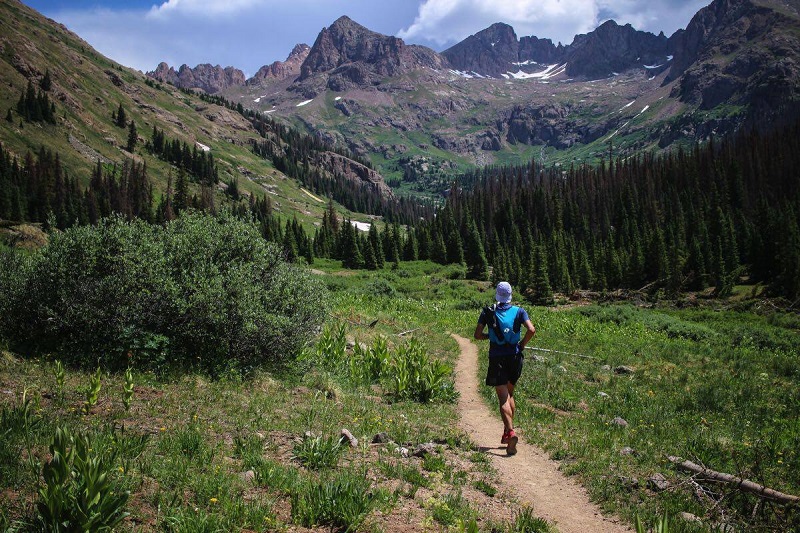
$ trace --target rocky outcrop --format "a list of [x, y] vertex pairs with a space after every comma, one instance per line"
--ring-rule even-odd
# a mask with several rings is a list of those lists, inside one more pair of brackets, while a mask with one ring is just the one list
[[155, 71], [147, 72], [147, 76], [165, 83], [169, 83], [177, 87], [187, 89], [200, 89], [210, 94], [214, 94], [230, 87], [245, 85], [245, 76], [241, 70], [231, 67], [213, 66], [209, 64], [200, 64], [193, 68], [185, 64], [181, 66], [177, 72], [167, 64], [163, 62], [158, 65]]
[[590, 33], [576, 36], [566, 53], [567, 75], [571, 77], [598, 78], [636, 68], [660, 66], [666, 68], [668, 52], [668, 38], [662, 33], [657, 36], [651, 33], [635, 30], [629, 23], [622, 27], [612, 20], [609, 20]]
[[668, 51], [668, 39], [662, 34], [657, 36], [647, 32], [636, 31], [630, 25], [620, 26], [615, 21], [608, 21], [589, 34], [576, 36], [572, 44], [555, 46], [549, 39], [540, 39], [534, 36], [524, 37], [518, 40], [512, 28], [506, 24], [495, 24], [442, 52], [455, 69], [465, 72], [495, 77], [509, 73], [541, 71], [543, 65], [567, 63], [566, 74], [571, 77], [590, 78], [604, 77], [633, 68], [660, 66], [666, 67]]
[[532, 61], [541, 64], [548, 64], [562, 63], [564, 60], [566, 49], [560, 42], [556, 47], [550, 39], [540, 39], [534, 36], [525, 36], [520, 38], [519, 43], [519, 62], [524, 63], [528, 61]]
[[486, 76], [498, 77], [507, 72], [516, 72], [517, 68], [515, 64], [519, 62], [519, 42], [512, 27], [503, 23], [497, 23], [469, 37], [441, 53], [457, 70], [470, 73], [476, 73]]
[[556, 46], [548, 39], [541, 39], [531, 36], [518, 39], [512, 27], [503, 23], [497, 23], [469, 37], [441, 53], [456, 70], [497, 78], [508, 73], [542, 71], [542, 65], [564, 62], [567, 49], [560, 44]]
[[333, 174], [341, 176], [351, 181], [370, 188], [375, 192], [381, 195], [381, 197], [389, 199], [395, 197], [392, 191], [386, 184], [381, 175], [369, 168], [353, 160], [339, 154], [327, 151], [318, 153], [316, 164]]
[[800, 23], [797, 2], [784, 3], [767, 0], [756, 3], [749, 0], [716, 0], [695, 15], [685, 30], [673, 36], [671, 44], [675, 51], [675, 57], [665, 83], [679, 80], [670, 95], [684, 102], [697, 105], [702, 109], [711, 109], [722, 103], [755, 106], [768, 113], [798, 100], [800, 96], [800, 37], [796, 34]]
[[340, 17], [331, 26], [321, 31], [302, 66], [299, 81], [303, 82], [317, 76], [327, 76], [329, 89], [342, 90], [353, 85], [360, 86], [372, 84], [384, 77], [398, 75], [425, 67], [436, 69], [443, 68], [445, 62], [441, 56], [429, 48], [413, 45], [406, 45], [402, 39], [373, 32], [346, 17]]
[[248, 85], [261, 83], [267, 80], [283, 80], [297, 77], [300, 73], [301, 67], [310, 52], [310, 47], [306, 44], [302, 43], [295, 46], [285, 61], [277, 61], [269, 65], [262, 66], [253, 77], [247, 80]]

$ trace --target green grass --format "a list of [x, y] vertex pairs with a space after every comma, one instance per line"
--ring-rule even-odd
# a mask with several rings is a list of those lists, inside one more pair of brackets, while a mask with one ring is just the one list
[[[66, 368], [60, 393], [54, 362], [3, 357], [0, 363], [0, 385], [3, 416], [0, 453], [4, 453], [0, 491], [14, 492], [16, 500], [0, 499], [0, 525], [33, 518], [37, 479], [56, 423], [91, 435], [118, 453], [109, 475], [131, 495], [123, 531], [279, 530], [309, 524], [321, 531], [352, 519], [363, 530], [380, 530], [392, 522], [465, 531], [550, 531], [552, 526], [509, 501], [504, 516], [483, 513], [489, 501], [505, 497], [487, 454], [472, 450], [470, 440], [452, 423], [457, 414], [453, 403], [397, 400], [379, 376], [355, 379], [346, 363], [359, 350], [377, 350], [391, 359], [411, 336], [424, 345], [427, 356], [449, 366], [455, 362], [458, 348], [449, 333], [471, 336], [479, 308], [494, 296], [488, 284], [449, 278], [453, 269], [426, 262], [401, 263], [400, 269], [370, 273], [341, 271], [339, 263], [325, 260], [313, 265], [332, 290], [334, 304], [327, 332], [316, 338], [310, 352], [330, 351], [330, 361], [301, 358], [293, 368], [261, 371], [246, 377], [231, 372], [215, 380], [199, 374], [160, 376], [133, 371], [134, 393], [129, 410], [124, 410], [124, 375], [105, 375], [96, 405], [83, 415], [84, 394], [93, 373]], [[579, 478], [605, 510], [618, 512], [631, 524], [638, 515], [646, 525], [686, 510], [715, 524], [713, 507], [696, 502], [686, 477], [665, 461], [666, 455], [680, 455], [789, 493], [800, 492], [797, 418], [800, 410], [797, 355], [800, 321], [796, 315], [748, 310], [742, 301], [741, 310], [640, 308], [629, 305], [592, 306], [560, 311], [527, 306], [538, 331], [532, 346], [591, 356], [594, 360], [546, 352], [539, 363], [528, 356], [517, 393], [518, 421], [523, 440], [537, 443], [562, 462], [562, 471]], [[797, 527], [797, 516], [788, 509], [761, 505], [754, 514], [755, 499], [721, 487], [711, 487], [722, 500], [717, 507], [738, 527], [754, 531]], [[314, 494], [347, 494], [345, 508], [319, 508]], [[661, 471], [673, 485], [670, 490], [656, 494], [646, 487], [648, 476]], [[423, 459], [409, 456], [416, 444], [438, 442], [438, 451]], [[338, 446], [341, 428], [347, 428], [359, 441], [358, 447]], [[393, 297], [373, 292], [378, 279], [392, 285]], [[369, 444], [378, 432], [388, 434], [388, 444]], [[619, 364], [634, 367], [633, 375], [614, 374]], [[616, 415], [629, 421], [626, 429], [609, 424]], [[618, 453], [625, 446], [635, 449], [634, 456]], [[27, 387], [27, 408], [20, 398]]]
[[[531, 316], [539, 331], [532, 345], [596, 357], [592, 360], [551, 353], [541, 353], [547, 360], [538, 363], [529, 356], [517, 390], [518, 423], [525, 437], [547, 449], [553, 457], [563, 461], [562, 470], [581, 478], [594, 498], [612, 505], [631, 520], [637, 513], [651, 524], [661, 515], [687, 511], [702, 516], [708, 509], [700, 505], [682, 482], [687, 476], [678, 473], [665, 459], [669, 454], [688, 458], [719, 471], [732, 473], [794, 495], [800, 493], [800, 427], [795, 423], [800, 415], [800, 392], [797, 354], [800, 338], [796, 320], [788, 315], [708, 310], [642, 309], [627, 305], [590, 307], [557, 313], [534, 309]], [[724, 487], [714, 487], [730, 519], [750, 527], [797, 527], [799, 516], [788, 509], [756, 509], [756, 499]], [[653, 472], [663, 472], [675, 488], [652, 495], [645, 482]], [[622, 364], [634, 367], [633, 375], [617, 374], [612, 369]], [[620, 416], [630, 424], [626, 429], [612, 425], [610, 420]], [[622, 447], [634, 448], [636, 455], [620, 455]], [[540, 405], [567, 411], [566, 415], [556, 414]], [[640, 480], [632, 489], [630, 479]]]
[[[453, 403], [396, 399], [379, 383], [366, 383], [300, 361], [294, 369], [262, 370], [246, 377], [230, 372], [214, 380], [200, 374], [158, 376], [133, 370], [134, 394], [125, 410], [125, 375], [103, 373], [96, 404], [84, 413], [85, 391], [95, 373], [65, 368], [61, 379], [53, 361], [16, 359], [7, 353], [0, 362], [0, 389], [11, 392], [0, 397], [3, 416], [2, 451], [6, 456], [0, 490], [16, 494], [14, 501], [0, 498], [0, 525], [35, 518], [36, 482], [56, 422], [76, 432], [88, 432], [117, 454], [107, 473], [117, 486], [131, 493], [121, 531], [275, 531], [305, 524], [320, 531], [360, 523], [362, 529], [379, 529], [386, 518], [421, 523], [431, 516], [423, 500], [418, 500], [419, 490], [440, 489], [454, 491], [482, 479], [495, 483], [484, 462], [473, 460], [468, 439], [452, 422], [457, 417]], [[421, 262], [407, 264], [402, 270], [382, 272], [398, 289], [399, 298], [376, 297], [369, 287], [378, 277], [322, 275], [346, 281], [336, 293], [331, 326], [345, 325], [344, 336], [371, 346], [380, 338], [389, 354], [395, 354], [411, 335], [424, 344], [426, 357], [451, 365], [457, 355], [455, 342], [449, 337], [450, 325], [440, 312], [443, 302], [429, 301], [431, 279], [448, 299], [474, 298], [477, 286], [447, 279], [447, 268]], [[397, 451], [431, 441], [439, 442], [438, 453], [426, 462]], [[318, 507], [318, 495], [346, 495], [341, 507]], [[359, 440], [358, 448], [338, 444], [341, 428], [348, 428]], [[389, 444], [369, 445], [374, 434], [388, 433]], [[322, 262], [314, 267], [331, 272], [338, 270], [332, 262]], [[475, 491], [468, 505], [489, 495]], [[412, 328], [417, 331], [401, 338], [396, 334]], [[20, 402], [24, 388], [28, 388], [27, 403]], [[338, 359], [352, 356], [348, 348]]]

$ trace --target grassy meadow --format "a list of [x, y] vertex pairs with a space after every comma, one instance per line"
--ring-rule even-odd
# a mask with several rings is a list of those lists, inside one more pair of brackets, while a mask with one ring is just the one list
[[[317, 260], [313, 268], [330, 291], [333, 304], [322, 331], [308, 331], [309, 345], [293, 362], [244, 375], [233, 371], [213, 377], [199, 373], [162, 375], [134, 370], [128, 375], [62, 367], [54, 358], [32, 359], [5, 351], [0, 364], [0, 531], [41, 530], [42, 515], [66, 512], [64, 502], [79, 502], [99, 532], [106, 525], [124, 531], [557, 531], [517, 503], [482, 452], [459, 430], [450, 370], [458, 354], [451, 332], [470, 338], [480, 307], [491, 302], [493, 293], [488, 284], [463, 280], [463, 268], [415, 261], [376, 273], [343, 271], [337, 261]], [[531, 346], [590, 356], [585, 358], [551, 352], [528, 352], [517, 396], [517, 421], [523, 440], [543, 447], [567, 474], [577, 476], [604, 509], [619, 513], [626, 521], [653, 524], [666, 514], [671, 531], [704, 531], [731, 525], [738, 531], [788, 531], [800, 524], [797, 512], [721, 486], [692, 480], [665, 459], [674, 454], [791, 494], [800, 494], [800, 394], [798, 360], [800, 317], [755, 304], [724, 310], [718, 302], [687, 308], [623, 304], [528, 308], [538, 333]], [[659, 471], [670, 484], [657, 492], [647, 480]], [[703, 521], [695, 524], [677, 518], [680, 512], [692, 513]], [[354, 446], [339, 437], [345, 427], [359, 442]], [[413, 455], [425, 443], [434, 443], [428, 454]], [[627, 420], [627, 428], [613, 424], [615, 416]], [[493, 390], [486, 388], [486, 401], [493, 402]], [[632, 373], [615, 373], [624, 364]]]

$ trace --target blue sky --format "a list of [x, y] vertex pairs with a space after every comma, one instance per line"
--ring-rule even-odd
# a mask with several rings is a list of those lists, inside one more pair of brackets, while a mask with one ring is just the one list
[[153, 70], [161, 60], [173, 66], [207, 63], [240, 68], [251, 77], [260, 66], [285, 59], [295, 44], [303, 42], [312, 45], [319, 31], [344, 14], [377, 33], [400, 36], [408, 43], [425, 45], [440, 51], [496, 22], [505, 22], [514, 27], [518, 36], [531, 35], [569, 44], [575, 34], [589, 32], [605, 20], [613, 19], [622, 24], [630, 23], [637, 29], [670, 35], [679, 28], [685, 28], [692, 16], [711, 0], [125, 0], [22, 0], [28, 5], [68, 27], [105, 55], [125, 65], [144, 71]]

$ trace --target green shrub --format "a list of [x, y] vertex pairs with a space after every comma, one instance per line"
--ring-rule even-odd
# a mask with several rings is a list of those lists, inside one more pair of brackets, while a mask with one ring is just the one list
[[259, 486], [267, 487], [277, 492], [292, 494], [302, 482], [297, 469], [263, 457], [258, 456], [244, 462], [246, 467], [253, 469], [256, 481]]
[[308, 481], [291, 494], [291, 516], [294, 523], [307, 527], [320, 526], [327, 526], [340, 531], [356, 531], [373, 507], [375, 498], [370, 488], [370, 483], [366, 476], [349, 471], [345, 471], [331, 478]]
[[485, 494], [490, 497], [494, 497], [497, 493], [497, 488], [487, 482], [483, 480], [479, 480], [475, 482], [474, 486], [479, 490]]
[[435, 454], [426, 454], [423, 460], [422, 466], [424, 470], [431, 472], [444, 472], [447, 468], [447, 464], [445, 460], [441, 455]]
[[345, 328], [343, 324], [337, 325], [328, 325], [324, 328], [317, 341], [316, 347], [312, 350], [308, 350], [300, 357], [303, 361], [316, 368], [320, 368], [328, 370], [334, 370], [340, 367], [345, 358], [346, 346], [346, 337]]
[[326, 290], [308, 273], [283, 261], [281, 248], [262, 239], [256, 227], [227, 215], [216, 218], [198, 213], [190, 213], [162, 227], [141, 222], [110, 218], [93, 227], [79, 227], [53, 234], [48, 245], [30, 257], [5, 254], [0, 258], [0, 331], [19, 352], [56, 353], [69, 363], [95, 364], [98, 360], [121, 370], [133, 363], [151, 368], [199, 366], [216, 371], [232, 366], [247, 368], [266, 361], [281, 361], [296, 354], [306, 341], [308, 331], [325, 318]]
[[547, 521], [534, 515], [533, 511], [530, 507], [525, 507], [516, 513], [508, 533], [550, 533], [554, 530]]
[[446, 494], [440, 499], [434, 500], [431, 507], [431, 515], [434, 520], [445, 526], [451, 526], [456, 524], [459, 520], [464, 521], [468, 521], [476, 516], [475, 512], [470, 506], [460, 491]]
[[[0, 409], [0, 487], [6, 487], [13, 486], [20, 478], [25, 466], [23, 462], [23, 449], [31, 449], [33, 438], [42, 426], [42, 419], [34, 414], [35, 406], [28, 395], [26, 390], [19, 405]], [[34, 459], [29, 455], [29, 460]]]
[[341, 443], [336, 437], [306, 437], [293, 448], [293, 456], [302, 464], [308, 468], [315, 470], [329, 468], [333, 468], [338, 464], [339, 458], [343, 450]]
[[229, 530], [230, 524], [226, 523], [225, 519], [217, 514], [208, 513], [202, 509], [194, 509], [187, 507], [175, 509], [164, 519], [163, 526], [164, 530], [168, 533], [220, 533]]
[[466, 266], [462, 264], [451, 264], [453, 265], [448, 265], [444, 273], [447, 279], [452, 280], [462, 280], [466, 278]]
[[396, 296], [396, 290], [392, 284], [387, 280], [383, 278], [377, 278], [367, 285], [364, 289], [365, 294], [374, 297], [381, 297], [383, 296], [393, 298]]
[[111, 476], [116, 458], [115, 450], [104, 450], [101, 443], [82, 434], [72, 436], [68, 430], [58, 427], [50, 446], [51, 460], [44, 465], [42, 473], [45, 485], [39, 492], [37, 524], [38, 530], [48, 532], [83, 531], [112, 531], [128, 514], [125, 509], [129, 494], [117, 488]]
[[387, 342], [384, 337], [380, 336], [375, 339], [373, 345], [369, 348], [363, 348], [361, 344], [356, 343], [353, 350], [353, 355], [349, 360], [349, 366], [350, 376], [356, 383], [373, 383], [380, 379], [384, 371], [389, 368], [390, 355]]
[[397, 400], [412, 400], [422, 403], [437, 401], [452, 402], [457, 399], [457, 394], [452, 377], [452, 369], [445, 363], [429, 358], [423, 345], [413, 337], [409, 342], [399, 347], [386, 372], [383, 373], [388, 388]]

